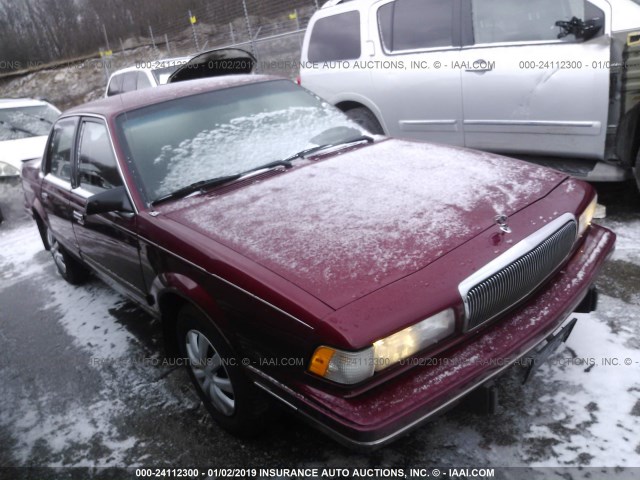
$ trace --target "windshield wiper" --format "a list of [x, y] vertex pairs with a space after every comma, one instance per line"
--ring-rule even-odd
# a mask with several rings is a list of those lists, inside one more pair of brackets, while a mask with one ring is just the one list
[[8, 122], [0, 120], [0, 125], [4, 126], [8, 129], [14, 132], [19, 132], [32, 136], [38, 136], [38, 134], [29, 130], [16, 126]]
[[15, 112], [19, 115], [35, 119], [48, 124], [48, 125], [52, 125], [54, 123], [53, 122], [41, 116], [33, 114], [20, 111], [19, 112]]
[[330, 148], [348, 144], [366, 141], [368, 143], [373, 143], [374, 139], [367, 135], [362, 135], [355, 137], [351, 138], [338, 142], [330, 143], [317, 146], [306, 149], [298, 152], [282, 160], [282, 162], [289, 162], [293, 160], [298, 158], [302, 158], [313, 153]]
[[252, 168], [246, 171], [242, 172], [243, 176], [247, 174], [261, 170], [266, 170], [274, 168], [279, 166], [283, 166], [288, 169], [292, 167], [291, 161], [288, 159], [284, 160], [276, 160], [260, 166]]
[[167, 200], [181, 198], [198, 191], [202, 192], [207, 189], [238, 179], [244, 174], [235, 174], [233, 175], [224, 176], [196, 182], [181, 188], [173, 192], [160, 197], [152, 201], [150, 205], [156, 205]]
[[282, 160], [273, 161], [237, 174], [213, 178], [213, 179], [199, 181], [181, 188], [173, 192], [160, 197], [152, 201], [150, 205], [156, 205], [165, 201], [184, 197], [192, 193], [205, 190], [232, 181], [236, 180], [252, 172], [274, 168], [278, 166], [283, 166], [288, 169], [292, 167], [291, 161], [297, 158], [301, 158], [309, 154], [322, 150], [342, 145], [365, 141], [372, 144], [375, 140], [369, 136], [363, 135], [342, 141], [318, 146], [303, 150]]
[[162, 196], [151, 202], [152, 206], [171, 199], [181, 198], [198, 191], [203, 192], [204, 190], [218, 186], [228, 182], [236, 180], [252, 172], [274, 168], [278, 166], [283, 166], [287, 168], [293, 167], [289, 161], [282, 160], [278, 160], [251, 169], [241, 173], [226, 176], [218, 177], [212, 179], [199, 181], [186, 186], [166, 195]]

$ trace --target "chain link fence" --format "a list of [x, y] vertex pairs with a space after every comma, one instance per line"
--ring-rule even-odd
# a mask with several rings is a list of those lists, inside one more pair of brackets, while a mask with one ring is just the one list
[[165, 21], [138, 25], [128, 38], [110, 36], [108, 29], [103, 23], [104, 45], [100, 50], [107, 76], [116, 69], [131, 65], [131, 56], [119, 56], [118, 52], [141, 51], [140, 47], [151, 47], [143, 50], [145, 57], [139, 60], [157, 60], [191, 55], [215, 48], [236, 47], [251, 51], [258, 60], [257, 72], [294, 77], [297, 73], [297, 67], [305, 29], [312, 15], [320, 6], [317, 0], [287, 0], [259, 1], [242, 0], [231, 2], [226, 1], [210, 2], [185, 11], [181, 18], [172, 18]]

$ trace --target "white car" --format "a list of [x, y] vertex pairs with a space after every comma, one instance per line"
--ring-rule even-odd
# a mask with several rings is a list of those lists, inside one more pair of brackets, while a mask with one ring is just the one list
[[47, 139], [51, 126], [61, 113], [58, 109], [45, 101], [30, 99], [0, 99], [0, 178], [16, 177], [20, 175], [22, 161], [42, 157]]
[[257, 61], [253, 55], [245, 50], [234, 48], [223, 48], [202, 52], [192, 56], [167, 59], [136, 62], [136, 65], [116, 71], [110, 76], [105, 93], [105, 97], [181, 81], [214, 76], [238, 74], [248, 74], [254, 71]]
[[135, 62], [137, 63], [133, 66], [121, 69], [111, 74], [106, 88], [105, 97], [142, 89], [146, 88], [155, 87], [165, 84], [173, 72], [183, 65], [187, 63], [191, 57], [177, 57], [167, 59]]

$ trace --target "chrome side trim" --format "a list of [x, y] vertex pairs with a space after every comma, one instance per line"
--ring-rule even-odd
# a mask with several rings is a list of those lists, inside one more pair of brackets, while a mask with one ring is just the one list
[[[125, 287], [132, 291], [137, 293], [138, 298], [143, 299], [145, 295], [145, 293], [135, 286], [114, 272], [110, 269], [102, 265], [88, 257], [84, 256], [81, 251], [82, 259], [93, 268], [94, 271], [105, 276], [113, 282], [117, 282], [121, 284]], [[137, 299], [136, 298], [136, 303], [144, 303]], [[135, 298], [137, 295], [127, 295]]]
[[453, 119], [452, 120], [448, 119], [442, 120], [401, 120], [399, 123], [402, 125], [453, 125], [457, 124], [457, 120]]
[[153, 242], [142, 236], [138, 236], [139, 241], [143, 241], [165, 252], [197, 269], [206, 274], [213, 277], [242, 292], [281, 313], [310, 329], [310, 330], [314, 330], [314, 328], [305, 322], [254, 294], [217, 275], [186, 259]]
[[563, 226], [570, 222], [577, 222], [576, 217], [571, 213], [565, 213], [524, 239], [495, 259], [487, 264], [465, 279], [459, 284], [458, 289], [464, 305], [465, 313], [465, 331], [467, 331], [467, 324], [470, 314], [469, 304], [467, 297], [470, 290], [480, 283], [486, 280], [505, 268], [520, 258], [534, 250], [543, 242], [557, 231]]
[[537, 126], [562, 127], [585, 128], [601, 128], [601, 122], [583, 121], [545, 121], [529, 120], [525, 121], [511, 120], [464, 120], [465, 125], [497, 126], [531, 126], [535, 127]]
[[298, 408], [294, 405], [281, 397], [281, 396], [277, 394], [267, 387], [260, 383], [254, 380], [254, 384], [258, 387], [266, 392], [275, 398], [295, 411], [298, 411]]
[[56, 176], [51, 173], [47, 173], [42, 179], [46, 182], [68, 191], [72, 191], [71, 183]]

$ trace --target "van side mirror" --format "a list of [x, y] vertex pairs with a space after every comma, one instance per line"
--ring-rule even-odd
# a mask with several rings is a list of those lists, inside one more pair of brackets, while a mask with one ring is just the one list
[[88, 198], [86, 209], [86, 215], [114, 212], [129, 213], [133, 213], [133, 208], [129, 199], [128, 195], [124, 186], [120, 186], [96, 194]]
[[574, 35], [576, 39], [586, 41], [596, 36], [601, 31], [604, 26], [604, 18], [600, 17], [595, 17], [584, 21], [574, 16], [570, 21], [556, 21], [555, 25], [563, 30], [558, 35], [559, 40], [569, 35]]

